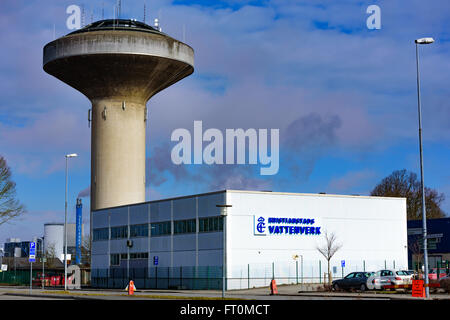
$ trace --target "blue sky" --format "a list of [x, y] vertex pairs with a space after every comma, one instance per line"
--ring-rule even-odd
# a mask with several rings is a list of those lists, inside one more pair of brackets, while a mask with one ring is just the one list
[[[425, 177], [426, 185], [444, 193], [447, 199], [442, 209], [450, 213], [450, 86], [450, 4], [446, 1], [360, 1], [304, 0], [244, 1], [122, 0], [122, 17], [143, 20], [143, 8], [146, 3], [146, 22], [159, 17], [164, 32], [177, 39], [186, 41], [195, 51], [195, 73], [153, 97], [148, 103], [150, 121], [147, 128], [147, 200], [211, 191], [226, 188], [314, 193], [367, 194], [382, 178], [402, 168], [419, 173], [417, 100], [414, 39], [429, 36], [436, 38], [435, 44], [420, 47]], [[68, 33], [66, 8], [72, 4], [85, 7], [85, 23], [101, 19], [112, 17], [115, 1], [3, 0], [0, 4], [0, 97], [0, 154], [5, 157], [13, 173], [19, 198], [29, 211], [21, 218], [0, 226], [0, 244], [11, 236], [27, 240], [43, 234], [44, 223], [64, 221], [64, 154], [76, 152], [80, 156], [69, 163], [69, 221], [74, 221], [76, 196], [83, 195], [84, 221], [88, 226], [89, 198], [86, 192], [90, 182], [90, 131], [87, 120], [89, 101], [78, 92], [45, 73], [42, 68], [42, 49], [45, 44]], [[170, 161], [170, 152], [175, 143], [170, 141], [171, 132], [179, 127], [192, 130], [194, 120], [202, 120], [204, 128], [217, 128], [225, 132], [226, 128], [280, 129], [280, 171], [274, 176], [259, 176], [259, 166], [208, 165], [175, 166]], [[366, 25], [368, 5], [377, 4], [381, 10], [381, 30], [369, 30]]]

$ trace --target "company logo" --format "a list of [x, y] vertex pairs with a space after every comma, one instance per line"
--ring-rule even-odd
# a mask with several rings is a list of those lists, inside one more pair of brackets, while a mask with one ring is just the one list
[[265, 219], [263, 217], [259, 217], [261, 218], [258, 218], [258, 223], [256, 227], [258, 232], [261, 233], [263, 233], [265, 228], [265, 222], [264, 224]]
[[266, 235], [266, 220], [265, 218], [261, 216], [257, 218], [257, 216], [254, 216], [254, 235]]

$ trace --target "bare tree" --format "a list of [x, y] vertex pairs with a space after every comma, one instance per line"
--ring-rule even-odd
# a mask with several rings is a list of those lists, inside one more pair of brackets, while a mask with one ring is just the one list
[[83, 256], [85, 261], [88, 261], [88, 264], [90, 264], [91, 252], [91, 245], [90, 238], [88, 234], [87, 234], [83, 237], [82, 246], [82, 256]]
[[11, 180], [11, 172], [4, 158], [0, 156], [0, 225], [26, 212], [25, 207], [16, 200], [16, 192], [15, 188], [16, 184]]
[[[390, 175], [384, 178], [371, 192], [371, 196], [400, 197], [407, 198], [407, 220], [415, 220], [422, 219], [422, 193], [421, 184], [415, 173], [403, 169], [395, 171]], [[445, 212], [440, 208], [445, 199], [445, 195], [431, 188], [425, 187], [426, 218], [441, 218], [445, 217]]]
[[413, 237], [415, 238], [410, 241], [408, 241], [408, 247], [412, 254], [412, 257], [413, 261], [415, 260], [416, 271], [420, 274], [421, 270], [419, 266], [422, 261], [423, 256], [423, 252], [421, 244], [422, 240], [420, 237]]
[[328, 233], [328, 231], [324, 231], [323, 233], [325, 238], [325, 244], [321, 246], [316, 246], [316, 249], [324, 256], [327, 261], [328, 273], [328, 285], [330, 289], [331, 287], [332, 277], [330, 269], [330, 261], [331, 259], [334, 255], [342, 246], [342, 244], [337, 243], [337, 238], [335, 234], [333, 233]]
[[47, 250], [45, 252], [44, 257], [46, 258], [47, 262], [47, 267], [49, 268], [53, 268], [56, 266], [55, 261], [57, 257], [56, 256], [56, 252], [55, 245], [52, 243], [47, 246]]

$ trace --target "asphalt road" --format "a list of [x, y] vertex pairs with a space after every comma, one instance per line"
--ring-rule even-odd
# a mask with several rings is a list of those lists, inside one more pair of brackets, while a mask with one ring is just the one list
[[[124, 300], [128, 299], [139, 300], [165, 299], [163, 300], [178, 299], [192, 300], [201, 299], [221, 299], [222, 295], [222, 291], [212, 290], [163, 290], [159, 289], [149, 290], [137, 290], [133, 296], [127, 296], [127, 292], [123, 290], [94, 289], [72, 290], [65, 292], [61, 289], [48, 289], [34, 288], [30, 294], [29, 287], [0, 287], [0, 300], [23, 299], [69, 299], [78, 300], [82, 299], [97, 300]], [[300, 291], [301, 287], [297, 285], [290, 285], [288, 286], [278, 286], [278, 295], [270, 295], [269, 288], [258, 288], [242, 290], [234, 290], [226, 292], [225, 298], [229, 299], [258, 300], [417, 300], [422, 298], [415, 298], [411, 297], [411, 293], [394, 292], [390, 293], [368, 292], [304, 292]], [[445, 293], [436, 293], [431, 295], [432, 299], [446, 300], [450, 301], [450, 295]]]

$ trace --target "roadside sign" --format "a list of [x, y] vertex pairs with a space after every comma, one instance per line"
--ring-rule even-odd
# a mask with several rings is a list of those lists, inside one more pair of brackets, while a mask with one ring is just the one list
[[441, 234], [431, 234], [427, 235], [427, 238], [430, 239], [442, 238], [443, 237], [443, 233], [439, 233]]
[[36, 254], [36, 243], [34, 242], [30, 242], [29, 249], [29, 262], [35, 262]]
[[415, 297], [419, 297], [424, 298], [425, 296], [425, 290], [424, 285], [423, 287], [424, 281], [422, 280], [413, 280], [412, 283], [412, 296]]
[[341, 260], [341, 267], [345, 267], [345, 260]]
[[34, 242], [30, 242], [29, 249], [30, 249], [29, 252], [30, 255], [36, 255], [36, 243]]
[[158, 265], [158, 256], [154, 256], [153, 259], [153, 263], [154, 265]]

